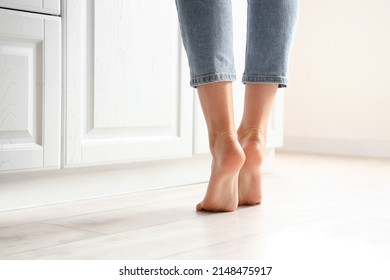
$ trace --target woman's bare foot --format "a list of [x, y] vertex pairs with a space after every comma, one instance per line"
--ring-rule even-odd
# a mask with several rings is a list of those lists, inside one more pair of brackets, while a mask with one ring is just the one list
[[239, 205], [253, 205], [260, 204], [262, 196], [261, 187], [261, 166], [263, 158], [263, 151], [265, 144], [265, 140], [262, 131], [256, 128], [252, 128], [237, 132], [239, 135], [239, 141], [244, 151], [246, 158], [245, 162], [240, 171], [238, 182], [238, 187]]
[[245, 161], [245, 155], [236, 137], [232, 137], [224, 135], [215, 141], [211, 151], [213, 158], [211, 174], [209, 183], [206, 194], [202, 202], [199, 203], [196, 207], [197, 212], [198, 211], [223, 212], [236, 210], [238, 205], [238, 177], [239, 171]]

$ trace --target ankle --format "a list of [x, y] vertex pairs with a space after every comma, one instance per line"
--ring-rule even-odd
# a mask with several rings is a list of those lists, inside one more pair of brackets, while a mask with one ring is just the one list
[[231, 143], [238, 142], [238, 138], [237, 134], [235, 130], [231, 128], [229, 128], [219, 131], [220, 132], [215, 132], [209, 133], [209, 147], [212, 155], [214, 156], [223, 146], [230, 145]]
[[241, 144], [241, 145], [245, 145], [249, 143], [254, 144], [260, 145], [262, 149], [264, 149], [266, 145], [266, 135], [265, 130], [259, 127], [252, 127], [244, 128], [240, 127], [238, 130], [238, 139]]
[[245, 169], [254, 171], [258, 169], [261, 165], [263, 161], [263, 155], [265, 147], [265, 135], [262, 130], [263, 129], [257, 128], [249, 128], [245, 129], [239, 129], [238, 135], [240, 143], [246, 156]]
[[237, 133], [233, 130], [227, 130], [214, 136], [216, 137], [211, 139], [214, 141], [210, 141], [210, 150], [215, 163], [218, 166], [224, 166], [224, 168], [230, 168], [233, 170], [241, 168], [245, 161], [245, 154], [238, 140]]

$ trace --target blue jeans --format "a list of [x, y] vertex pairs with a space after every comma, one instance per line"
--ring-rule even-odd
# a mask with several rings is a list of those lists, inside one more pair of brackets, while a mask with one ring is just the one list
[[[202, 84], [221, 81], [235, 81], [236, 77], [233, 52], [233, 25], [231, 0], [175, 0], [177, 9], [183, 44], [187, 54], [191, 77], [189, 85], [195, 88]], [[247, 15], [247, 28], [245, 70], [242, 77], [242, 83], [276, 83], [281, 87], [287, 87], [288, 79], [288, 63], [295, 33], [298, 12], [299, 0], [248, 0]]]

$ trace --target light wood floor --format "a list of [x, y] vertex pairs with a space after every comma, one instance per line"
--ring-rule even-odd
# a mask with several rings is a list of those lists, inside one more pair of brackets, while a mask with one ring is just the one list
[[205, 192], [206, 184], [199, 184], [63, 204], [4, 212], [0, 212], [0, 259], [254, 259], [278, 257], [296, 258], [300, 256], [334, 255], [348, 257], [358, 254], [382, 258], [390, 258], [390, 161], [386, 160], [295, 154], [277, 153], [275, 172], [264, 176], [264, 200], [261, 206], [239, 208], [236, 212], [214, 214], [194, 212], [195, 206]]

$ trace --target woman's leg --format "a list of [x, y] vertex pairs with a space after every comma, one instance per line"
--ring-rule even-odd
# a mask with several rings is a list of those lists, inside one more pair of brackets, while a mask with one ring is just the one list
[[233, 33], [231, 0], [176, 0], [178, 15], [183, 43], [187, 54], [191, 76], [190, 85], [197, 89], [204, 116], [207, 124], [210, 150], [213, 157], [210, 180], [206, 194], [202, 202], [197, 205], [196, 210], [217, 211], [234, 211], [238, 205], [238, 195], [237, 184], [239, 171], [245, 160], [245, 155], [238, 141], [236, 131], [234, 126], [232, 98], [232, 81], [236, 79], [233, 52]]
[[245, 69], [242, 81], [246, 86], [244, 114], [238, 130], [238, 137], [246, 156], [246, 160], [239, 174], [239, 205], [261, 204], [261, 165], [266, 144], [266, 136], [268, 120], [271, 112], [276, 92], [278, 87], [287, 87], [288, 78], [288, 63], [295, 33], [299, 2], [295, 0], [248, 0], [247, 39]]
[[232, 92], [232, 82], [217, 82], [198, 86], [199, 97], [208, 130], [210, 150], [213, 158], [210, 179], [207, 191], [203, 201], [197, 205], [197, 210], [216, 211], [232, 211], [236, 209], [238, 205], [238, 192], [237, 188], [239, 171], [245, 160], [245, 155], [238, 141], [234, 122]]

